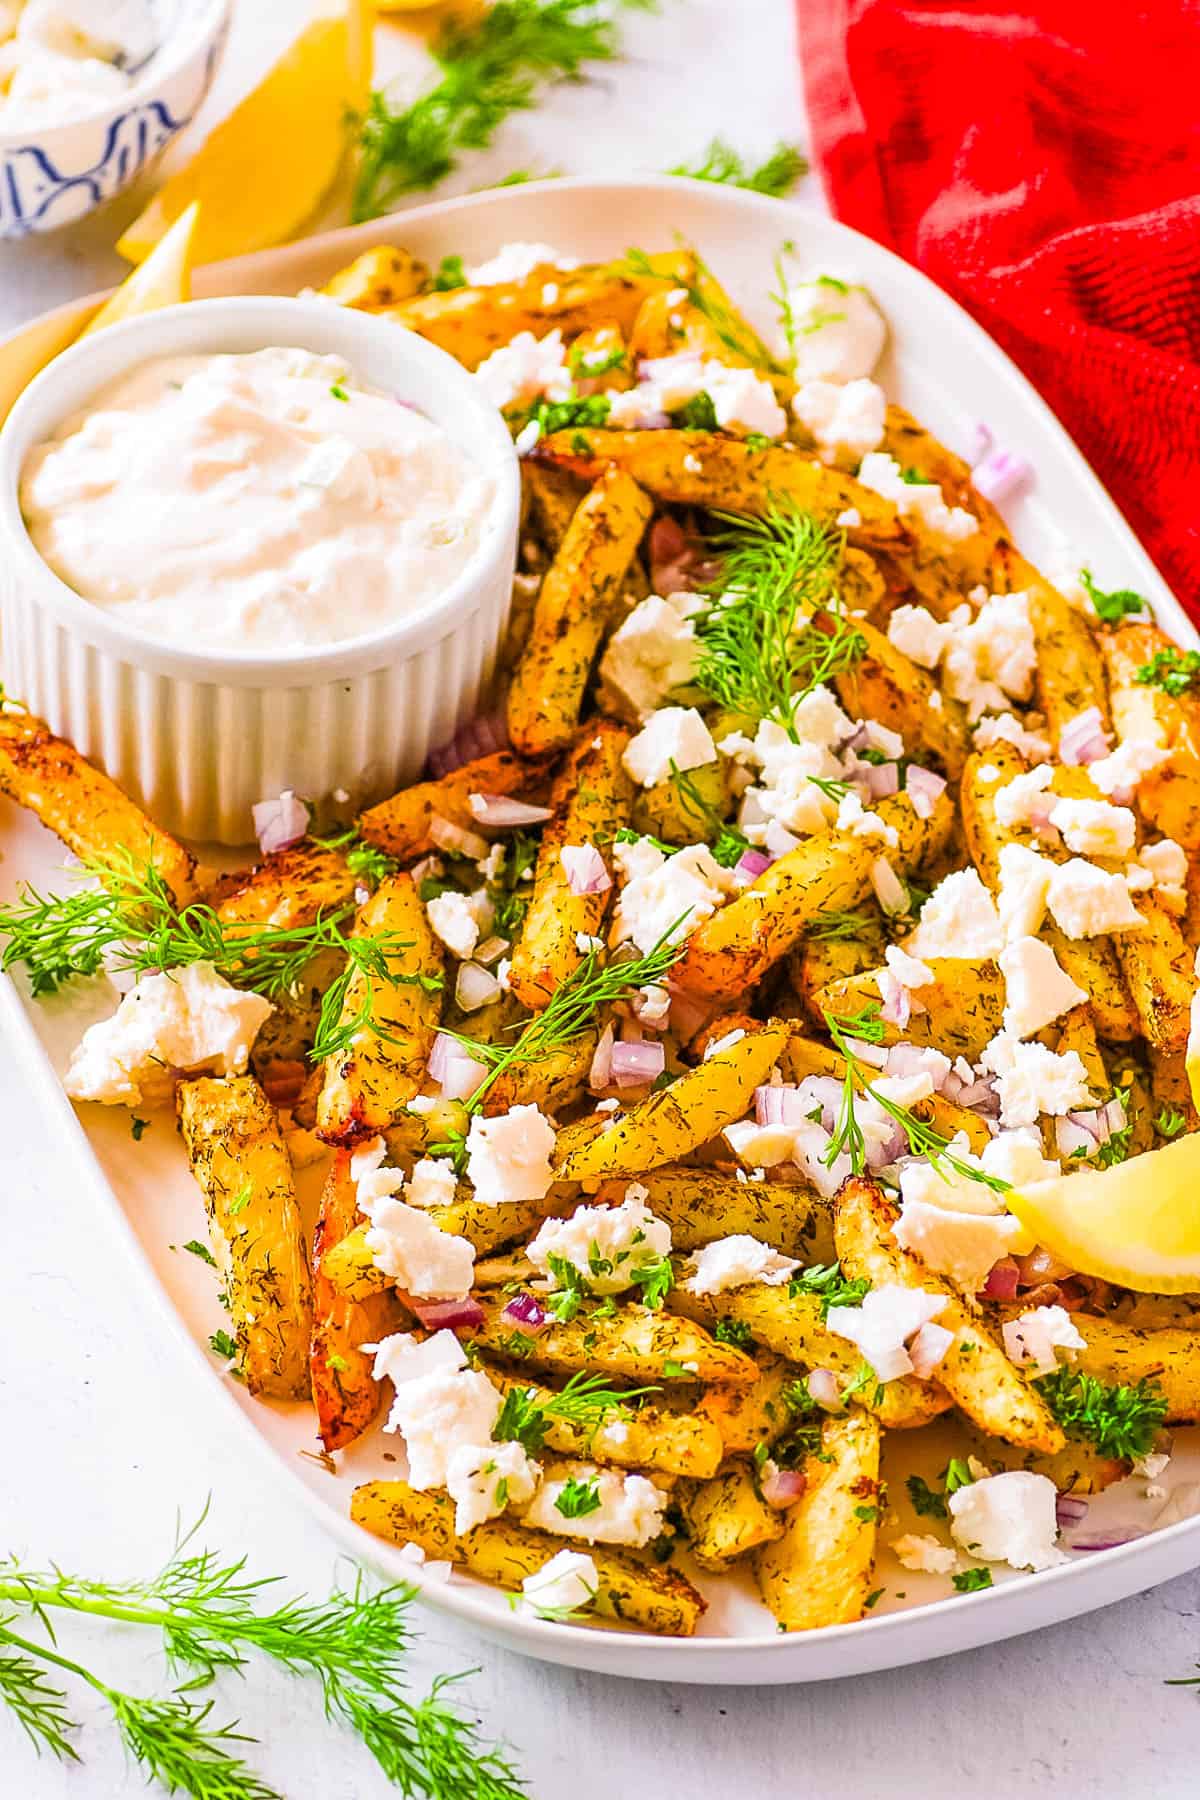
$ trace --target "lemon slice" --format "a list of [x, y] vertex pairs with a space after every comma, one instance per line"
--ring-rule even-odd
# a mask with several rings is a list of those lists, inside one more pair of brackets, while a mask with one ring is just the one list
[[1103, 1170], [1088, 1170], [1015, 1189], [1006, 1196], [1010, 1209], [1046, 1249], [1076, 1270], [1134, 1290], [1163, 1293], [1200, 1291], [1200, 1133], [1192, 1133], [1154, 1150]]
[[141, 265], [129, 276], [96, 314], [80, 336], [85, 336], [129, 318], [189, 300], [193, 241], [200, 212], [200, 202], [192, 201]]
[[192, 202], [200, 201], [203, 215], [194, 242], [194, 260], [201, 262], [239, 255], [280, 243], [295, 233], [318, 206], [339, 173], [349, 142], [347, 114], [364, 108], [370, 85], [370, 12], [368, 0], [343, 0], [312, 21], [254, 90], [210, 134], [190, 162], [173, 175], [118, 242], [117, 249], [132, 262], [142, 263]]
[[1189, 1034], [1187, 1040], [1185, 1065], [1193, 1106], [1200, 1110], [1200, 991], [1192, 997]]

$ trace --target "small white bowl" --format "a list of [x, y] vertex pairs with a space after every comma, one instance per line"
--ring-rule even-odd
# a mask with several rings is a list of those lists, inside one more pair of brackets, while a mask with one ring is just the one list
[[[6, 687], [118, 781], [166, 829], [196, 840], [242, 845], [252, 839], [251, 804], [288, 788], [316, 801], [344, 789], [358, 805], [382, 797], [418, 773], [429, 752], [476, 710], [492, 676], [511, 596], [520, 510], [520, 471], [507, 426], [468, 373], [446, 353], [385, 319], [319, 299], [241, 297], [191, 302], [128, 321], [80, 342], [55, 359], [21, 396], [0, 433], [0, 610]], [[276, 345], [342, 356], [364, 385], [394, 393], [427, 414], [494, 480], [494, 499], [474, 558], [436, 600], [408, 618], [340, 646], [283, 649], [272, 655], [226, 651], [197, 653], [158, 641], [80, 596], [52, 572], [33, 545], [21, 514], [18, 486], [27, 455], [105, 386], [153, 357], [251, 351]]]
[[126, 93], [77, 118], [61, 122], [5, 129], [0, 112], [0, 238], [14, 239], [71, 225], [129, 186], [191, 121], [208, 93], [230, 26], [231, 0], [159, 0], [154, 12], [163, 20], [164, 42]]

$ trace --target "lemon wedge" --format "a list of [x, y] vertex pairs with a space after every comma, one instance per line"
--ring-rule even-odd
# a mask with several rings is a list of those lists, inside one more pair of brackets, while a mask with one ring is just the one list
[[192, 201], [138, 269], [134, 270], [96, 314], [80, 336], [85, 336], [129, 318], [189, 300], [193, 242], [200, 213], [200, 202]]
[[201, 221], [194, 240], [194, 260], [204, 262], [247, 253], [285, 241], [303, 225], [335, 182], [348, 147], [347, 114], [364, 108], [370, 87], [370, 8], [367, 0], [340, 0], [311, 22], [254, 90], [211, 132], [190, 162], [173, 175], [118, 242], [118, 251], [136, 264], [144, 261], [193, 202], [201, 202]]
[[1187, 1040], [1185, 1065], [1193, 1106], [1200, 1110], [1200, 991], [1192, 997], [1189, 1034]]
[[1200, 1291], [1200, 1133], [1193, 1133], [1107, 1169], [1086, 1170], [1012, 1190], [1006, 1197], [1011, 1212], [1031, 1231], [1041, 1245], [1076, 1270], [1134, 1290], [1161, 1293]]

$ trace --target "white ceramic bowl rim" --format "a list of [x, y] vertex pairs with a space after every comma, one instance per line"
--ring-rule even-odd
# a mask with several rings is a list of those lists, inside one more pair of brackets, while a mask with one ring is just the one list
[[[238, 296], [188, 302], [125, 321], [76, 344], [54, 359], [23, 393], [0, 431], [0, 553], [10, 555], [61, 623], [84, 641], [157, 673], [238, 685], [294, 686], [360, 674], [420, 650], [450, 633], [500, 549], [514, 533], [520, 509], [519, 465], [506, 422], [469, 375], [448, 353], [390, 321], [318, 298]], [[323, 645], [303, 645], [274, 652], [190, 649], [133, 628], [107, 609], [84, 598], [53, 572], [33, 544], [19, 506], [21, 470], [31, 449], [113, 380], [150, 357], [269, 347], [274, 344], [345, 356], [368, 386], [390, 384], [403, 396], [406, 369], [437, 388], [458, 426], [432, 415], [473, 460], [495, 477], [495, 493], [478, 548], [466, 566], [438, 597], [415, 613], [368, 634]], [[395, 372], [384, 378], [363, 363], [386, 363]]]
[[[177, 0], [177, 12], [161, 45], [129, 88], [118, 96], [58, 121], [0, 130], [0, 151], [19, 148], [34, 143], [53, 145], [80, 128], [107, 123], [156, 94], [177, 75], [183, 65], [197, 53], [205, 51], [223, 29], [233, 0], [209, 0], [209, 4], [184, 7], [184, 0]], [[182, 20], [177, 13], [183, 8]]]

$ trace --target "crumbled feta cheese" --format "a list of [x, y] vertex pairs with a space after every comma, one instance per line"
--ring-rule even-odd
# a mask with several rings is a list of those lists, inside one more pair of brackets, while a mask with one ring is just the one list
[[1037, 762], [1049, 759], [1051, 749], [1049, 742], [1043, 735], [1027, 730], [1012, 712], [1002, 712], [981, 719], [974, 729], [974, 745], [980, 751], [1001, 742], [1010, 743], [1027, 760]]
[[848, 507], [836, 516], [835, 523], [838, 527], [848, 530], [859, 529], [862, 525], [862, 518], [858, 507]]
[[909, 954], [922, 959], [945, 957], [978, 960], [997, 957], [1004, 944], [995, 902], [975, 871], [970, 869], [952, 872], [939, 883], [922, 909], [918, 925], [905, 947]]
[[881, 908], [888, 917], [898, 917], [909, 911], [910, 901], [907, 888], [886, 857], [879, 857], [872, 864], [870, 874], [872, 887]]
[[986, 1562], [1006, 1562], [1017, 1569], [1043, 1570], [1066, 1560], [1064, 1553], [1055, 1547], [1057, 1489], [1047, 1476], [1017, 1469], [992, 1475], [959, 1488], [946, 1499], [951, 1517], [951, 1535], [971, 1555]]
[[693, 708], [667, 707], [653, 713], [644, 727], [630, 741], [622, 757], [623, 765], [631, 778], [645, 787], [651, 787], [668, 779], [672, 771], [672, 763], [682, 773], [715, 761], [717, 754], [716, 746], [699, 712]]
[[523, 1579], [522, 1586], [524, 1609], [540, 1616], [551, 1615], [557, 1618], [586, 1609], [594, 1600], [599, 1590], [599, 1574], [594, 1560], [589, 1554], [565, 1549], [560, 1551], [538, 1570]]
[[544, 243], [515, 241], [505, 245], [491, 258], [464, 271], [468, 285], [475, 287], [522, 282], [538, 268], [552, 267], [566, 272], [578, 267], [578, 260], [566, 256]]
[[1157, 896], [1171, 907], [1181, 910], [1186, 906], [1186, 886], [1188, 871], [1188, 861], [1186, 853], [1174, 839], [1165, 838], [1155, 843], [1143, 846], [1127, 875], [1128, 885], [1133, 888], [1133, 870], [1144, 871]]
[[832, 1333], [855, 1343], [882, 1383], [912, 1372], [913, 1365], [905, 1347], [906, 1342], [927, 1322], [943, 1311], [947, 1303], [946, 1296], [896, 1285], [881, 1285], [868, 1292], [858, 1307], [829, 1307], [826, 1328]]
[[892, 1540], [889, 1546], [904, 1568], [914, 1571], [933, 1574], [946, 1574], [952, 1572], [958, 1567], [959, 1555], [953, 1548], [943, 1545], [933, 1535], [905, 1534]]
[[773, 438], [782, 436], [787, 428], [787, 417], [780, 405], [770, 382], [750, 369], [709, 361], [704, 364], [704, 390], [710, 395], [719, 428], [760, 434]]
[[936, 978], [934, 972], [927, 964], [895, 945], [889, 945], [885, 950], [885, 966], [903, 986], [910, 990], [917, 990], [934, 982]]
[[427, 1158], [416, 1161], [406, 1194], [408, 1204], [415, 1207], [427, 1208], [450, 1205], [455, 1200], [456, 1180], [454, 1169], [450, 1163]]
[[1022, 1043], [1003, 1030], [986, 1046], [981, 1060], [983, 1068], [996, 1074], [1002, 1123], [1009, 1127], [1034, 1125], [1042, 1113], [1059, 1116], [1091, 1104], [1087, 1071], [1077, 1052], [1054, 1053], [1038, 1042]]
[[460, 960], [470, 959], [480, 938], [480, 924], [470, 897], [454, 890], [447, 890], [426, 902], [426, 913], [431, 929], [440, 940]]
[[1002, 1332], [1005, 1351], [1010, 1360], [1019, 1367], [1028, 1368], [1032, 1375], [1038, 1376], [1053, 1372], [1058, 1365], [1056, 1351], [1061, 1348], [1070, 1354], [1087, 1348], [1086, 1341], [1080, 1334], [1068, 1312], [1060, 1305], [1042, 1305], [1021, 1314], [1016, 1320], [1003, 1322]]
[[952, 631], [944, 654], [943, 679], [946, 692], [966, 707], [969, 721], [974, 724], [985, 711], [1006, 711], [1006, 698], [1029, 700], [1037, 655], [1027, 593], [987, 596], [973, 620], [967, 607], [956, 609], [950, 620]]
[[1037, 852], [1023, 845], [1008, 843], [1000, 850], [998, 910], [1003, 936], [1009, 942], [1036, 934], [1044, 920], [1049, 886], [1055, 865]]
[[795, 739], [775, 721], [761, 722], [752, 744], [744, 738], [722, 740], [722, 749], [737, 756], [739, 762], [757, 765], [761, 783], [745, 789], [738, 821], [751, 842], [765, 843], [770, 825], [805, 836], [826, 832], [837, 816], [838, 805], [816, 782], [820, 780], [844, 780], [844, 768], [834, 749], [841, 736], [851, 735], [854, 726], [833, 700], [839, 724], [823, 704], [812, 710], [804, 701], [794, 712]]
[[759, 1124], [752, 1118], [726, 1125], [722, 1134], [739, 1160], [749, 1168], [772, 1168], [795, 1157], [797, 1141], [797, 1128], [779, 1124]]
[[475, 371], [475, 378], [491, 401], [501, 410], [529, 406], [540, 397], [559, 402], [569, 399], [573, 390], [573, 378], [567, 363], [561, 331], [556, 330], [539, 340], [529, 331], [518, 332], [510, 341], [490, 354]]
[[[643, 1476], [599, 1467], [591, 1463], [580, 1461], [562, 1465], [563, 1474], [543, 1481], [523, 1515], [524, 1524], [561, 1536], [581, 1538], [590, 1543], [608, 1543], [642, 1547], [660, 1534], [668, 1495]], [[584, 1514], [568, 1518], [556, 1504], [569, 1480], [593, 1487], [601, 1504]]]
[[473, 1116], [467, 1139], [467, 1175], [473, 1186], [477, 1203], [490, 1206], [512, 1201], [543, 1199], [554, 1179], [551, 1162], [555, 1141], [555, 1130], [536, 1105], [515, 1105], [505, 1114], [494, 1117]]
[[857, 460], [877, 449], [883, 438], [887, 403], [883, 390], [870, 379], [860, 378], [844, 384], [815, 379], [802, 383], [793, 398], [792, 410], [797, 420], [806, 427], [828, 461], [842, 448]]
[[935, 483], [913, 483], [905, 480], [898, 463], [886, 453], [876, 451], [864, 457], [858, 472], [859, 482], [894, 503], [901, 517], [916, 517], [928, 531], [954, 541], [960, 541], [977, 531], [977, 520], [963, 508], [946, 506], [940, 486]]
[[995, 1263], [1028, 1240], [1018, 1220], [1005, 1213], [985, 1213], [953, 1210], [918, 1199], [907, 1199], [902, 1207], [901, 1215], [892, 1228], [896, 1242], [935, 1273], [945, 1275], [970, 1296], [979, 1291]]
[[788, 348], [794, 360], [796, 379], [801, 382], [814, 379], [848, 382], [870, 376], [883, 350], [887, 334], [885, 321], [866, 288], [825, 274], [788, 287], [785, 306], [790, 323]]
[[634, 1286], [640, 1272], [659, 1263], [671, 1251], [671, 1231], [669, 1225], [653, 1216], [646, 1206], [647, 1189], [632, 1182], [621, 1205], [582, 1205], [568, 1219], [547, 1218], [529, 1245], [526, 1254], [531, 1264], [544, 1276], [547, 1289], [555, 1292], [563, 1283], [551, 1267], [551, 1258], [570, 1264], [582, 1276], [585, 1287], [594, 1295], [615, 1294]]
[[403, 1172], [395, 1167], [383, 1167], [388, 1148], [383, 1137], [378, 1135], [359, 1145], [350, 1158], [349, 1175], [356, 1188], [356, 1199], [359, 1210], [363, 1212], [372, 1201], [398, 1194], [406, 1184]]
[[392, 1333], [376, 1343], [364, 1343], [359, 1348], [374, 1355], [373, 1375], [376, 1380], [389, 1379], [397, 1389], [408, 1382], [417, 1381], [435, 1373], [450, 1373], [467, 1367], [467, 1358], [461, 1342], [452, 1330], [442, 1329], [423, 1340], [409, 1333]]
[[997, 792], [994, 803], [996, 816], [1000, 824], [1009, 829], [1029, 828], [1037, 818], [1044, 817], [1049, 809], [1043, 797], [1050, 789], [1054, 774], [1053, 768], [1048, 764], [1041, 764], [1014, 777]]
[[1154, 772], [1171, 754], [1165, 746], [1142, 739], [1123, 742], [1107, 756], [1097, 760], [1088, 766], [1089, 777], [1098, 791], [1110, 797], [1119, 793], [1125, 798], [1132, 793], [1144, 775]]
[[981, 1163], [986, 1172], [998, 1176], [1013, 1186], [1022, 1187], [1061, 1175], [1061, 1165], [1057, 1160], [1043, 1156], [1041, 1133], [1035, 1126], [999, 1131], [982, 1150]]
[[1125, 875], [1117, 872], [1107, 872], [1079, 858], [1073, 858], [1064, 864], [1055, 866], [1048, 883], [1047, 904], [1055, 921], [1070, 938], [1089, 937], [1140, 928], [1143, 922], [1131, 898]]
[[207, 962], [198, 962], [174, 970], [141, 974], [110, 1017], [89, 1026], [72, 1055], [65, 1077], [66, 1092], [74, 1099], [129, 1106], [169, 1100], [175, 1074], [231, 1075], [244, 1073], [255, 1038], [273, 1008], [265, 998], [233, 987]]
[[450, 1459], [458, 1448], [489, 1443], [502, 1406], [502, 1395], [486, 1375], [473, 1369], [439, 1369], [397, 1387], [384, 1430], [402, 1433], [409, 1463], [408, 1480], [413, 1488], [445, 1487]]
[[889, 620], [887, 634], [889, 641], [912, 661], [929, 670], [936, 669], [953, 630], [949, 625], [938, 620], [925, 607], [916, 605], [902, 605], [893, 612]]
[[579, 953], [584, 956], [602, 951], [605, 946], [603, 938], [586, 932], [576, 932], [574, 938], [575, 946]]
[[1049, 814], [1049, 823], [1061, 833], [1067, 848], [1084, 857], [1126, 858], [1133, 849], [1136, 835], [1136, 822], [1133, 812], [1129, 808], [1098, 800], [1061, 798], [1056, 800]]
[[510, 1505], [519, 1509], [532, 1499], [541, 1475], [540, 1465], [531, 1459], [519, 1443], [489, 1441], [478, 1445], [459, 1444], [447, 1459], [445, 1488], [456, 1504], [455, 1531], [459, 1537], [476, 1526], [502, 1514]]
[[693, 618], [706, 607], [702, 597], [679, 590], [665, 599], [654, 594], [637, 604], [610, 637], [598, 670], [609, 705], [619, 711], [628, 708], [641, 720], [647, 720], [669, 691], [692, 680], [700, 657]]
[[689, 1273], [683, 1283], [687, 1290], [696, 1294], [718, 1294], [754, 1283], [777, 1287], [787, 1281], [799, 1266], [797, 1260], [781, 1255], [770, 1246], [747, 1234], [735, 1234], [706, 1245], [690, 1258]]
[[613, 855], [615, 863], [624, 880], [614, 916], [614, 929], [618, 941], [631, 941], [646, 955], [667, 935], [672, 943], [678, 942], [718, 908], [737, 886], [733, 872], [719, 865], [706, 845], [698, 844], [682, 848], [669, 856], [644, 837], [635, 844], [615, 844]]
[[655, 358], [645, 367], [635, 389], [611, 394], [608, 424], [615, 429], [636, 429], [661, 422], [661, 414], [675, 412], [702, 393], [708, 394], [719, 428], [778, 437], [787, 429], [787, 419], [770, 383], [751, 369], [704, 358], [696, 350], [685, 350], [671, 356]]
[[840, 797], [835, 824], [837, 830], [852, 836], [864, 838], [878, 838], [892, 848], [898, 847], [899, 839], [897, 829], [872, 811], [864, 809], [861, 797], [857, 791], [852, 789]]
[[1030, 1037], [1074, 1007], [1086, 1003], [1089, 997], [1062, 969], [1051, 946], [1033, 936], [1024, 936], [1011, 941], [999, 956], [999, 965], [1006, 984], [1006, 999], [1003, 1020], [1004, 1030], [1018, 1038]]
[[365, 1237], [376, 1267], [406, 1292], [418, 1298], [463, 1298], [470, 1292], [474, 1275], [474, 1248], [469, 1239], [440, 1230], [429, 1216], [390, 1194], [360, 1202], [370, 1225]]

